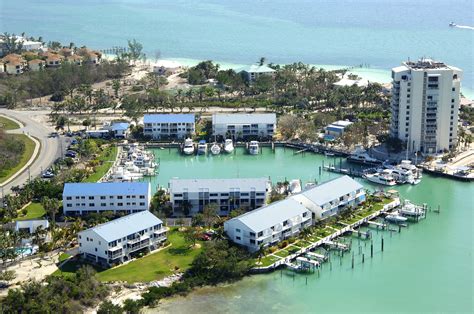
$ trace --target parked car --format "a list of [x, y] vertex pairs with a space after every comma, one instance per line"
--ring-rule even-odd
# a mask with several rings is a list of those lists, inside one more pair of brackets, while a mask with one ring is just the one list
[[46, 170], [44, 173], [43, 171], [42, 178], [52, 178], [56, 175], [51, 171], [49, 170]]
[[198, 239], [204, 241], [210, 241], [211, 239], [211, 237], [204, 233], [199, 235], [198, 234]]
[[50, 139], [51, 138], [55, 138], [60, 136], [59, 135], [57, 132], [53, 132], [49, 134]]
[[70, 150], [68, 151], [67, 151], [65, 155], [66, 157], [75, 158], [77, 156], [77, 152]]

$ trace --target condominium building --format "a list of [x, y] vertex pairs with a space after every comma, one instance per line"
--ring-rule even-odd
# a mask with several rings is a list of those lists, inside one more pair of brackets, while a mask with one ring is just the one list
[[339, 210], [348, 206], [356, 206], [365, 201], [366, 199], [366, 193], [364, 187], [359, 183], [348, 176], [343, 176], [326, 182], [294, 195], [290, 197], [297, 201], [313, 213], [313, 219], [318, 220], [326, 218], [337, 214]]
[[264, 76], [271, 76], [273, 77], [276, 71], [273, 69], [264, 64], [260, 65], [255, 64], [253, 65], [247, 66], [238, 70], [238, 73], [242, 73], [244, 77], [247, 81], [254, 81], [258, 79], [259, 77]]
[[144, 135], [156, 139], [174, 139], [172, 138], [180, 139], [188, 136], [192, 136], [195, 132], [195, 118], [194, 114], [146, 114], [143, 119], [144, 127]]
[[224, 223], [224, 229], [228, 237], [234, 242], [246, 247], [249, 251], [254, 252], [258, 250], [261, 246], [272, 246], [283, 240], [293, 236], [297, 236], [302, 229], [309, 227], [312, 223], [312, 216], [310, 211], [305, 207], [293, 199], [289, 198], [254, 210], [229, 220]]
[[271, 182], [266, 178], [235, 178], [231, 179], [171, 179], [169, 183], [170, 197], [174, 212], [182, 214], [192, 215], [203, 211], [204, 207], [210, 204], [216, 204], [220, 215], [227, 215], [234, 209], [240, 208], [253, 209], [263, 206], [269, 197], [271, 190]]
[[91, 213], [97, 213], [105, 211], [112, 211], [115, 213], [133, 213], [149, 209], [151, 198], [151, 189], [149, 183], [139, 182], [115, 182], [113, 183], [66, 183], [63, 192], [63, 209], [65, 215], [81, 215]]
[[160, 247], [162, 243], [166, 241], [168, 229], [163, 226], [163, 222], [158, 218], [148, 211], [143, 211], [138, 213], [128, 215], [83, 231], [78, 233], [79, 251], [83, 258], [91, 262], [99, 264], [103, 266], [112, 266], [129, 260], [139, 253], [152, 251]]
[[245, 138], [250, 136], [257, 137], [273, 137], [276, 127], [276, 114], [272, 113], [268, 113], [266, 114], [213, 114], [212, 119], [213, 135], [219, 136], [237, 138]]
[[416, 62], [407, 61], [400, 66], [392, 69], [392, 76], [393, 82], [391, 108], [392, 115], [390, 131], [392, 137], [398, 138], [406, 143], [410, 152], [435, 153], [455, 148], [457, 140], [457, 129], [462, 71], [455, 67], [429, 59], [422, 59]]

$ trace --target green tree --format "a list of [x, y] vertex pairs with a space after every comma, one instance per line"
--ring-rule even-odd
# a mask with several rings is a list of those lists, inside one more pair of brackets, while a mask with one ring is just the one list
[[116, 305], [111, 302], [112, 301], [107, 300], [103, 302], [102, 302], [97, 311], [97, 314], [122, 314], [124, 311], [120, 305]]
[[218, 218], [218, 208], [216, 204], [209, 204], [205, 206], [202, 215], [203, 213], [203, 217], [205, 226], [209, 228], [212, 227], [217, 220]]
[[128, 40], [128, 47], [130, 58], [134, 62], [144, 57], [144, 55], [142, 51], [143, 49], [143, 45], [134, 39], [130, 40]]

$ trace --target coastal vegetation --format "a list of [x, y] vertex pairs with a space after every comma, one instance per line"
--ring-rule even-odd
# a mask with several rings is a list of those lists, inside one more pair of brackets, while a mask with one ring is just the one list
[[10, 119], [3, 116], [0, 116], [0, 130], [11, 130], [20, 128], [20, 125], [14, 121]]

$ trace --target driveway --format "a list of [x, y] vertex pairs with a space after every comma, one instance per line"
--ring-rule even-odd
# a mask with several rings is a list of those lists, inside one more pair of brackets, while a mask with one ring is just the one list
[[30, 177], [33, 178], [38, 176], [53, 163], [55, 159], [61, 156], [61, 146], [65, 149], [64, 139], [60, 138], [49, 138], [49, 134], [55, 130], [50, 126], [36, 121], [32, 118], [36, 113], [33, 111], [20, 111], [4, 109], [0, 109], [0, 114], [14, 118], [25, 125], [19, 129], [11, 131], [10, 133], [26, 133], [36, 138], [41, 144], [39, 155], [29, 168], [24, 171], [14, 179], [2, 187], [2, 196], [10, 193], [13, 186], [22, 185], [27, 182]]

